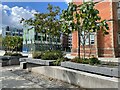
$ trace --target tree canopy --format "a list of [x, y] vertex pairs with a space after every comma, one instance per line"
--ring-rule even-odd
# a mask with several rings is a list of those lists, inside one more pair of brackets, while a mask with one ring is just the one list
[[23, 41], [22, 37], [16, 36], [7, 36], [3, 38], [3, 42], [2, 43], [6, 51], [8, 50], [12, 50], [12, 51], [16, 49], [16, 52], [18, 48], [22, 48], [22, 41]]
[[85, 46], [85, 41], [87, 37], [89, 34], [90, 33], [96, 32], [100, 30], [104, 33], [102, 34], [105, 35], [109, 33], [108, 31], [109, 29], [107, 22], [107, 20], [101, 20], [101, 17], [99, 16], [99, 12], [96, 8], [95, 10], [95, 3], [91, 1], [87, 2], [82, 3], [84, 4], [78, 5], [77, 5], [73, 3], [69, 3], [68, 7], [67, 9], [62, 11], [61, 19], [62, 23], [62, 32], [66, 34], [73, 33], [71, 32], [78, 31], [78, 55], [80, 59], [80, 50], [81, 36], [82, 38], [84, 42], [83, 41], [83, 46]]
[[[49, 4], [48, 5], [47, 10], [49, 11], [46, 13], [38, 13], [34, 15], [34, 18], [31, 18], [27, 20], [23, 19], [21, 20], [21, 24], [23, 21], [24, 25], [32, 26], [30, 28], [30, 29], [32, 28], [36, 28], [35, 29], [36, 32], [49, 35], [50, 39], [50, 47], [51, 45], [50, 49], [53, 49], [53, 45], [52, 44], [53, 39], [57, 37], [59, 38], [61, 34], [61, 23], [58, 17], [60, 14], [60, 8], [57, 6], [53, 6]], [[57, 40], [56, 41], [57, 43]]]
[[60, 8], [57, 6], [53, 6], [49, 4], [48, 5], [47, 10], [49, 11], [46, 13], [40, 13], [40, 12], [36, 14], [34, 14], [34, 18], [29, 18], [31, 19], [26, 20], [22, 18], [21, 23], [24, 22], [24, 26], [25, 25], [33, 26], [31, 27], [36, 29], [36, 33], [37, 32], [45, 34], [48, 34], [54, 36], [60, 36], [60, 34], [61, 26], [60, 28], [61, 25], [58, 17], [60, 13]]

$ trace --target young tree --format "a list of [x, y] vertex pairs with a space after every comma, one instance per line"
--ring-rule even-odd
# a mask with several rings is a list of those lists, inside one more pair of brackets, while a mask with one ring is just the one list
[[2, 39], [2, 44], [6, 52], [9, 50], [10, 50], [11, 45], [9, 44], [11, 44], [10, 39], [11, 41], [11, 37], [9, 36], [7, 36]]
[[18, 36], [18, 42], [17, 47], [18, 51], [22, 51], [23, 42], [23, 38]]
[[17, 48], [21, 48], [22, 46], [22, 38], [18, 36], [7, 36], [3, 38], [3, 43], [2, 43], [4, 47], [6, 52], [9, 51], [7, 50], [14, 52], [12, 51], [16, 49], [16, 53], [17, 52]]
[[102, 30], [104, 35], [109, 33], [108, 32], [107, 30], [109, 30], [109, 28], [106, 20], [101, 20], [101, 17], [97, 14], [99, 14], [99, 11], [98, 10], [94, 8], [95, 4], [96, 3], [89, 1], [91, 2], [84, 2], [83, 4], [79, 5], [77, 5], [73, 3], [69, 3], [67, 10], [63, 10], [61, 16], [62, 25], [62, 29], [63, 33], [67, 34], [71, 33], [75, 31], [78, 31], [78, 56], [80, 59], [80, 51], [81, 37], [83, 41], [83, 43], [82, 44], [84, 48], [84, 59], [85, 57], [85, 41], [87, 38], [89, 34], [89, 33], [96, 32], [99, 30]]
[[14, 36], [14, 38], [13, 36], [11, 41], [12, 43], [13, 48], [14, 46], [13, 51], [14, 49], [17, 53], [18, 49], [22, 48], [22, 41], [23, 41], [22, 37], [18, 36]]
[[48, 12], [46, 13], [38, 13], [34, 15], [34, 18], [31, 18], [27, 20], [23, 19], [21, 20], [21, 24], [23, 21], [25, 25], [31, 26], [31, 28], [35, 28], [36, 32], [39, 32], [40, 33], [49, 35], [50, 38], [51, 48], [53, 48], [52, 43], [53, 38], [55, 37], [59, 37], [60, 36], [60, 32], [61, 28], [59, 27], [61, 27], [59, 19], [56, 17], [58, 16], [60, 12], [60, 8], [56, 6], [51, 6], [53, 5], [48, 4], [48, 9], [47, 7]]
[[60, 28], [61, 30], [60, 25], [61, 27], [60, 22], [57, 17], [58, 16], [60, 12], [60, 8], [57, 6], [58, 7], [54, 6], [53, 6], [49, 4], [48, 5], [47, 11], [48, 10], [47, 16], [49, 17], [47, 17], [45, 25], [47, 26], [44, 26], [48, 28], [48, 30], [46, 30], [48, 35], [50, 36], [51, 49], [53, 49], [52, 40], [53, 38], [61, 36], [60, 35]]

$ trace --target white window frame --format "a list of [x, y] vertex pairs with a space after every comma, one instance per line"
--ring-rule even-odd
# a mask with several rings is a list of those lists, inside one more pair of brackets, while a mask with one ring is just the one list
[[120, 8], [120, 0], [118, 3], [118, 8]]
[[[85, 45], [94, 45], [95, 44], [95, 34], [94, 33], [90, 33], [85, 42]], [[81, 37], [80, 35], [81, 39], [81, 43], [82, 41], [81, 46], [83, 42], [83, 40], [82, 35]], [[93, 41], [94, 43], [92, 43]]]
[[118, 19], [120, 19], [120, 0], [118, 3], [117, 15], [118, 13]]
[[[94, 45], [95, 44], [95, 35], [96, 34], [92, 33], [90, 35], [90, 45]], [[93, 41], [94, 43], [92, 43]], [[92, 36], [93, 36], [93, 37], [92, 38]]]
[[120, 32], [118, 32], [118, 43], [120, 46]]

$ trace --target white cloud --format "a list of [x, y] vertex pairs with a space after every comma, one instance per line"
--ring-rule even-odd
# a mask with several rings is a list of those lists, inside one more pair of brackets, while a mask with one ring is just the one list
[[6, 10], [10, 10], [10, 8], [6, 5], [5, 4], [2, 8]]
[[[26, 9], [25, 8], [16, 6], [11, 8], [9, 6], [0, 4], [0, 8], [2, 8], [2, 10], [0, 10], [0, 13], [2, 13], [2, 24], [4, 25], [8, 25], [17, 27], [21, 27], [22, 25], [20, 23], [21, 18], [28, 19], [34, 17], [34, 14], [37, 13], [36, 10], [32, 10]], [[0, 16], [1, 18], [1, 14]]]
[[0, 4], [0, 9], [2, 9], [2, 4]]
[[67, 3], [72, 2], [72, 0], [65, 0]]

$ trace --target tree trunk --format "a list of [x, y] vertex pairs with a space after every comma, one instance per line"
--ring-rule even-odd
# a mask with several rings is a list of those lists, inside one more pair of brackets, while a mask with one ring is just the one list
[[83, 59], [85, 59], [85, 43], [84, 41], [83, 48], [83, 53], [84, 51]]
[[52, 50], [53, 49], [52, 44], [52, 38], [50, 34], [50, 50]]
[[80, 36], [81, 30], [78, 30], [78, 57], [80, 60], [80, 39], [81, 41]]
[[83, 54], [83, 59], [85, 59], [85, 43], [86, 39], [85, 38], [85, 33], [84, 31], [83, 42], [83, 50], [84, 56]]
[[16, 54], [17, 52], [17, 45], [16, 47]]
[[55, 39], [56, 45], [56, 51], [57, 49], [57, 38], [55, 38], [56, 40]]

